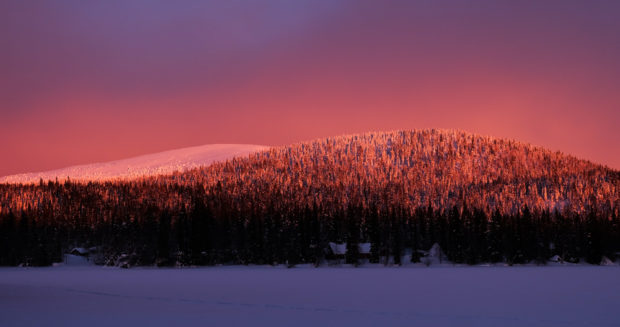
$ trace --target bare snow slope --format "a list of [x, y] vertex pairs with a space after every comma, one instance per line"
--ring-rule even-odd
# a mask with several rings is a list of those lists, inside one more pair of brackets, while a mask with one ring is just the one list
[[119, 179], [130, 179], [145, 176], [171, 173], [177, 171], [183, 171], [207, 165], [212, 163], [250, 154], [250, 153], [268, 149], [266, 146], [237, 144], [212, 144], [185, 148], [140, 156], [116, 161], [74, 166], [56, 170], [34, 173], [29, 173], [0, 177], [0, 183], [37, 183], [41, 178], [45, 181], [58, 179], [60, 181], [66, 180], [67, 176], [73, 181], [95, 181]]

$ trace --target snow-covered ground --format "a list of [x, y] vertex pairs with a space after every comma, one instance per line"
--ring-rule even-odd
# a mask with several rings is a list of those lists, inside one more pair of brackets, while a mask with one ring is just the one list
[[384, 268], [344, 268], [224, 267], [173, 269], [142, 268], [126, 269], [87, 266], [70, 266], [47, 268], [0, 268], [0, 326], [267, 326], [557, 326], [620, 326], [620, 267], [578, 266], [559, 266], [531, 267], [457, 267], [447, 266]]
[[171, 173], [177, 171], [183, 171], [240, 156], [245, 156], [250, 153], [267, 149], [269, 147], [258, 145], [230, 144], [214, 144], [201, 146], [184, 148], [115, 161], [75, 166], [45, 172], [29, 173], [0, 177], [0, 183], [36, 183], [43, 179], [44, 181], [57, 179], [62, 182], [68, 177], [73, 180], [88, 181], [133, 178], [152, 175]]

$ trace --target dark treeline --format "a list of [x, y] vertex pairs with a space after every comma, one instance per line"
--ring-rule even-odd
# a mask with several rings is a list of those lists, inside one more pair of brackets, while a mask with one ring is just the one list
[[[566, 217], [557, 212], [532, 212], [526, 207], [518, 215], [503, 215], [497, 211], [489, 216], [482, 210], [454, 207], [441, 213], [429, 206], [409, 212], [406, 208], [381, 209], [377, 207], [363, 208], [351, 205], [332, 212], [315, 204], [297, 208], [279, 208], [273, 205], [259, 206], [248, 205], [241, 209], [195, 198], [190, 209], [174, 212], [147, 204], [130, 208], [113, 208], [118, 213], [105, 218], [103, 214], [89, 219], [71, 218], [59, 212], [37, 211], [7, 212], [0, 217], [0, 265], [24, 265], [39, 266], [61, 261], [63, 254], [74, 247], [97, 247], [97, 252], [93, 258], [97, 264], [118, 265], [156, 265], [161, 266], [235, 264], [286, 264], [290, 266], [301, 263], [322, 264], [329, 254], [329, 242], [347, 242], [348, 249], [356, 249], [358, 243], [371, 243], [370, 263], [387, 263], [391, 257], [394, 264], [402, 264], [401, 259], [407, 250], [413, 262], [420, 260], [417, 250], [427, 250], [435, 243], [439, 244], [450, 261], [457, 263], [505, 262], [515, 264], [532, 262], [543, 264], [553, 255], [558, 255], [568, 262], [583, 260], [597, 265], [605, 255], [613, 260], [620, 249], [620, 221], [618, 217], [602, 218], [593, 213], [583, 216]], [[349, 250], [345, 262], [355, 264], [360, 260], [358, 251]]]

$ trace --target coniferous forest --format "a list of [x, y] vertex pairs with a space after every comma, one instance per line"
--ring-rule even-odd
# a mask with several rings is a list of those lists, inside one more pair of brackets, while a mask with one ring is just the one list
[[341, 136], [276, 148], [191, 171], [134, 180], [98, 182], [70, 181], [42, 181], [37, 184], [0, 184], [0, 265], [48, 265], [62, 260], [62, 255], [74, 248], [93, 249], [95, 263], [110, 265], [150, 265], [285, 264], [292, 266], [302, 263], [323, 264], [330, 258], [329, 242], [347, 243], [346, 263], [357, 264], [362, 259], [356, 244], [371, 243], [370, 253], [363, 259], [373, 263], [400, 264], [404, 257], [414, 262], [420, 260], [419, 252], [439, 243], [449, 261], [469, 264], [503, 262], [511, 264], [543, 263], [556, 254], [568, 262], [600, 263], [604, 256], [615, 261], [620, 252], [619, 171], [524, 143], [475, 135], [457, 131], [423, 130]]

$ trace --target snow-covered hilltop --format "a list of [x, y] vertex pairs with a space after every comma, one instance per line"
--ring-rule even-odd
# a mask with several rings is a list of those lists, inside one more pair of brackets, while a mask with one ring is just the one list
[[57, 179], [61, 181], [69, 178], [75, 181], [96, 181], [120, 179], [131, 179], [146, 176], [171, 173], [177, 171], [184, 171], [203, 166], [209, 165], [214, 162], [223, 161], [235, 157], [244, 156], [254, 152], [264, 150], [269, 147], [258, 145], [232, 144], [213, 144], [179, 149], [114, 161], [74, 166], [51, 171], [20, 174], [0, 177], [0, 183], [35, 183], [43, 179], [44, 181]]

